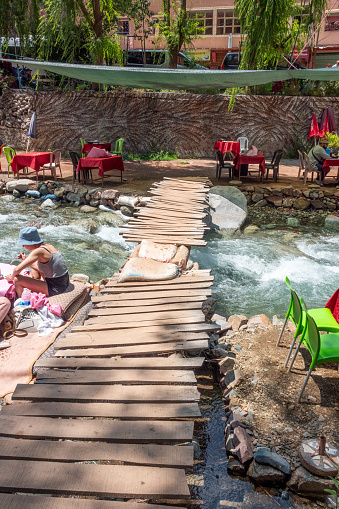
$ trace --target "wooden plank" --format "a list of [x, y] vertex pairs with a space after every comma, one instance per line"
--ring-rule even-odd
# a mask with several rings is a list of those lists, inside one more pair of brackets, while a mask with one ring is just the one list
[[191, 421], [154, 421], [150, 420], [146, 421], [125, 421], [106, 419], [88, 419], [84, 420], [76, 419], [57, 419], [45, 417], [10, 416], [0, 416], [0, 436], [20, 438], [42, 438], [65, 439], [113, 442], [118, 443], [178, 443], [182, 441], [188, 441], [192, 440], [194, 423]]
[[[172, 342], [177, 341], [181, 342], [185, 341], [208, 340], [209, 336], [205, 333], [186, 333], [162, 334], [144, 334], [140, 333], [126, 334], [125, 331], [119, 331], [115, 334], [107, 334], [107, 332], [99, 332], [85, 333], [71, 333], [60, 339], [54, 346], [54, 350], [61, 350], [65, 348], [76, 348], [93, 347], [97, 348], [102, 347], [124, 346]], [[59, 355], [63, 355], [61, 351]]]
[[32, 460], [70, 462], [87, 461], [107, 461], [114, 464], [159, 466], [179, 468], [191, 468], [193, 465], [193, 454], [194, 450], [193, 446], [183, 446], [144, 444], [123, 444], [90, 442], [85, 444], [80, 442], [66, 442], [47, 440], [36, 440], [5, 438], [0, 438], [0, 459]]
[[201, 220], [208, 214], [204, 213], [186, 213], [171, 211], [166, 211], [166, 209], [148, 209], [148, 207], [143, 208], [138, 211], [134, 213], [136, 217], [155, 217], [166, 218], [168, 217], [172, 218], [174, 217], [179, 219], [177, 220], [184, 219], [182, 220], [188, 219]]
[[153, 281], [149, 281], [149, 286], [145, 285], [125, 286], [119, 284], [108, 287], [107, 286], [101, 291], [107, 293], [126, 293], [131, 292], [158, 291], [189, 290], [210, 288], [213, 284], [213, 279], [212, 281], [194, 282], [189, 282], [166, 284], [157, 284], [153, 285]]
[[75, 494], [83, 496], [93, 496], [127, 498], [146, 498], [150, 499], [165, 498], [190, 498], [184, 470], [152, 467], [81, 464], [70, 464], [58, 462], [41, 462], [18, 460], [0, 460], [0, 490], [10, 492], [20, 491], [27, 493], [37, 492], [64, 495]]
[[[102, 297], [92, 297], [92, 302], [96, 304], [96, 308], [110, 308], [115, 310], [119, 313], [119, 309], [124, 310], [132, 307], [137, 313], [139, 307], [150, 308], [158, 306], [169, 306], [176, 305], [174, 306], [196, 305], [201, 308], [202, 303], [205, 301], [205, 297], [189, 297], [191, 298], [183, 297], [174, 297], [159, 299], [146, 299], [126, 300], [122, 300], [120, 296], [118, 300], [117, 298], [106, 295], [103, 300]], [[109, 297], [109, 300], [106, 298]]]
[[[13, 394], [12, 399], [47, 401], [45, 400], [60, 401], [117, 402], [123, 402], [127, 403], [136, 402], [194, 402], [199, 401], [200, 395], [196, 387], [160, 386], [149, 385], [137, 386], [128, 386], [122, 385], [106, 386], [108, 385], [98, 386], [85, 385], [75, 386], [69, 386], [50, 384], [18, 384]], [[2, 430], [0, 428], [0, 436]]]
[[128, 242], [140, 242], [144, 239], [148, 239], [153, 241], [157, 243], [170, 244], [176, 245], [197, 246], [206, 246], [207, 242], [200, 240], [190, 239], [186, 238], [184, 239], [182, 238], [180, 239], [176, 237], [171, 239], [166, 237], [162, 238], [158, 236], [154, 235], [140, 235], [132, 236], [127, 234], [122, 237]]
[[173, 230], [165, 229], [160, 229], [155, 227], [149, 226], [142, 227], [136, 226], [129, 226], [124, 229], [120, 230], [119, 235], [149, 234], [154, 234], [158, 236], [166, 236], [178, 238], [179, 237], [189, 238], [196, 239], [201, 239], [205, 232], [203, 231], [197, 231], [189, 230], [183, 229], [185, 228], [180, 229], [180, 223], [177, 229]]
[[209, 342], [205, 340], [200, 341], [168, 342], [145, 345], [135, 345], [119, 347], [91, 348], [71, 348], [56, 352], [54, 356], [73, 357], [110, 357], [115, 355], [128, 356], [133, 356], [142, 354], [149, 355], [160, 353], [158, 354], [171, 353], [185, 351], [189, 351], [204, 350], [209, 348]]
[[169, 323], [197, 323], [205, 321], [205, 316], [201, 310], [187, 310], [183, 311], [178, 310], [174, 311], [163, 311], [155, 312], [151, 311], [147, 313], [133, 313], [120, 315], [111, 315], [113, 314], [91, 317], [86, 320], [84, 325], [101, 324], [113, 323], [116, 327], [118, 324], [120, 329], [127, 324], [130, 328], [132, 322], [133, 324], [140, 323], [146, 323], [150, 326], [152, 321], [156, 324]]
[[130, 358], [121, 358], [117, 357], [111, 358], [58, 358], [54, 357], [50, 358], [40, 358], [35, 363], [35, 368], [46, 367], [76, 369], [74, 368], [83, 369], [139, 369], [137, 370], [146, 369], [196, 369], [201, 367], [204, 361], [204, 357], [197, 357], [185, 358], [178, 354], [174, 354], [167, 357], [152, 357]]
[[203, 321], [199, 322], [198, 323], [194, 317], [192, 320], [186, 318], [184, 323], [182, 323], [182, 319], [160, 320], [151, 320], [143, 322], [138, 322], [134, 325], [130, 323], [101, 323], [79, 326], [75, 326], [72, 328], [72, 332], [94, 331], [105, 330], [134, 329], [144, 327], [151, 332], [159, 332], [159, 333], [167, 331], [174, 332], [185, 331], [198, 332], [219, 330], [220, 326], [207, 324]]
[[[29, 496], [25, 494], [14, 494], [0, 493], [0, 507], [4, 509], [169, 509], [169, 505], [162, 505], [148, 504], [126, 501], [113, 501], [92, 499], [74, 498], [64, 498], [45, 496], [36, 494]], [[182, 507], [176, 507], [171, 504], [170, 509], [182, 509]]]
[[119, 282], [116, 280], [111, 280], [110, 278], [105, 287], [115, 286], [119, 287], [123, 287], [130, 288], [128, 287], [159, 286], [168, 286], [180, 284], [193, 284], [211, 282], [215, 281], [213, 276], [206, 274], [201, 274], [197, 273], [197, 275], [182, 275], [178, 277], [169, 280], [161, 281], [133, 281]]
[[[81, 403], [56, 401], [58, 402], [47, 402], [13, 403], [2, 407], [1, 416], [15, 416], [66, 417], [70, 418], [73, 417], [113, 418], [125, 420], [141, 419], [145, 420], [166, 420], [175, 418], [186, 419], [197, 418], [201, 416], [198, 403], [168, 403], [164, 404], [158, 403], [140, 403], [136, 404], [116, 403]], [[0, 448], [0, 458], [1, 456], [1, 446]]]
[[170, 304], [151, 305], [145, 306], [138, 306], [136, 309], [135, 306], [121, 307], [115, 307], [113, 304], [112, 307], [99, 307], [91, 310], [88, 315], [89, 317], [111, 315], [109, 316], [116, 315], [134, 314], [141, 313], [146, 314], [152, 312], [184, 310], [201, 310], [201, 302], [180, 302], [182, 303]]
[[[196, 288], [198, 289], [185, 290], [181, 290], [179, 295], [177, 291], [171, 289], [158, 291], [148, 291], [146, 288], [143, 293], [138, 295], [137, 298], [150, 299], [168, 298], [173, 297], [177, 298], [180, 297], [184, 298], [202, 296], [205, 298], [211, 296], [212, 293], [210, 289], [204, 288]], [[102, 301], [105, 297], [105, 300], [119, 299], [130, 300], [135, 300], [136, 296], [134, 291], [124, 292], [124, 295], [118, 296], [112, 294], [112, 292], [108, 292], [113, 296], [109, 298], [109, 294], [102, 294], [96, 297], [92, 297], [92, 301], [95, 302]]]
[[77, 370], [59, 370], [51, 369], [39, 372], [37, 376], [37, 381], [45, 383], [76, 384], [122, 384], [127, 383], [128, 385], [137, 384], [158, 384], [193, 385], [197, 382], [193, 372], [186, 370], [143, 370], [139, 372], [138, 370], [105, 370], [104, 372], [100, 370], [81, 371]]
[[[205, 318], [204, 316], [200, 318], [196, 316], [191, 317], [167, 318], [161, 319], [161, 318], [142, 321], [142, 318], [138, 318], [137, 314], [133, 319], [133, 321], [117, 321], [112, 317], [97, 317], [86, 320], [82, 329], [74, 327], [72, 331], [87, 330], [116, 330], [136, 328], [141, 327], [153, 327], [157, 326], [160, 327], [159, 332], [162, 330], [161, 327], [165, 327], [173, 325], [185, 325], [205, 323]], [[121, 317], [127, 316], [125, 314]]]

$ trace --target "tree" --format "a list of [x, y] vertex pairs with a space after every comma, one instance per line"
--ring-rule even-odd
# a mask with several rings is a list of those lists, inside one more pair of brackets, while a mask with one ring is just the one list
[[32, 42], [35, 38], [39, 22], [40, 6], [40, 2], [37, 0], [30, 0], [29, 2], [26, 0], [0, 0], [0, 34], [7, 39], [10, 37], [20, 37], [20, 51], [22, 55], [26, 52], [30, 52], [32, 48]]
[[294, 0], [236, 0], [236, 13], [240, 21], [242, 34], [246, 34], [242, 40], [240, 69], [264, 69], [276, 65], [281, 57], [290, 53], [298, 43], [303, 45], [309, 36], [309, 29], [319, 24], [327, 6], [327, 0], [311, 0], [310, 4], [304, 0], [300, 6]]
[[125, 8], [127, 13], [128, 17], [133, 21], [135, 29], [135, 37], [141, 41], [142, 50], [143, 54], [143, 61], [146, 65], [146, 52], [145, 54], [146, 41], [150, 34], [152, 33], [153, 29], [152, 16], [155, 14], [149, 10], [150, 2], [149, 0], [132, 0], [131, 4]]
[[92, 63], [101, 65], [122, 60], [122, 53], [114, 29], [118, 21], [118, 13], [114, 0], [46, 0], [45, 4], [44, 13], [41, 17], [38, 31], [39, 37], [39, 56], [45, 59], [49, 58], [56, 44], [62, 48], [62, 59], [71, 63], [84, 49]]
[[199, 20], [188, 16], [186, 8], [186, 0], [172, 0], [162, 0], [163, 12], [159, 14], [163, 16], [163, 20], [159, 20], [157, 24], [159, 31], [159, 38], [165, 39], [169, 53], [169, 67], [175, 69], [177, 66], [178, 55], [183, 46], [185, 48], [191, 44], [193, 40], [199, 37], [199, 33], [202, 31], [199, 25]]

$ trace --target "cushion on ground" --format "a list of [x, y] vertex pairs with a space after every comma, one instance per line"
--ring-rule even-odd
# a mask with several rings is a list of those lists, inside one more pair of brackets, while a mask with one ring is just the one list
[[162, 262], [169, 262], [175, 255], [177, 251], [177, 247], [175, 245], [167, 244], [162, 244], [156, 243], [150, 240], [144, 239], [140, 243], [139, 258], [148, 258]]
[[88, 294], [89, 290], [89, 286], [79, 281], [70, 281], [69, 285], [64, 293], [50, 297], [49, 298], [50, 304], [60, 304], [62, 309], [63, 317], [67, 319], [76, 312], [84, 301]]
[[177, 265], [170, 263], [165, 263], [146, 258], [132, 258], [127, 261], [120, 274], [118, 282], [131, 281], [142, 281], [165, 280], [172, 279], [178, 276], [179, 272], [179, 269]]

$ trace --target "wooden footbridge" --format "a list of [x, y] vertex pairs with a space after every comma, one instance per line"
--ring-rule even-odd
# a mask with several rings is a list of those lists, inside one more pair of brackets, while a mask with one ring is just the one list
[[[117, 274], [111, 278], [99, 295], [91, 298], [95, 305], [84, 325], [75, 327], [55, 345], [56, 357], [41, 359], [35, 365], [39, 368], [36, 383], [16, 386], [11, 405], [4, 406], [0, 413], [0, 509], [151, 509], [166, 508], [167, 503], [184, 505], [190, 496], [185, 471], [193, 466], [193, 445], [194, 420], [200, 417], [199, 404], [200, 395], [194, 370], [202, 366], [204, 358], [181, 355], [186, 352], [202, 352], [208, 348], [208, 333], [217, 328], [206, 323], [201, 308], [203, 301], [210, 295], [213, 278], [208, 270], [195, 270], [170, 281], [117, 283]], [[138, 242], [145, 238], [164, 243], [184, 244], [188, 246], [206, 244], [202, 239], [205, 228], [202, 221], [208, 187], [202, 182], [165, 179], [152, 190], [152, 200], [130, 222], [124, 234], [126, 240]], [[130, 499], [144, 499], [149, 502], [136, 504]]]

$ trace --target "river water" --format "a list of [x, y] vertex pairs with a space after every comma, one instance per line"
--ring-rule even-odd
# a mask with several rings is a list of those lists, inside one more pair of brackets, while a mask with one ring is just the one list
[[[192, 248], [191, 258], [199, 263], [200, 268], [212, 269], [215, 279], [213, 296], [216, 300], [216, 310], [228, 316], [235, 313], [242, 313], [249, 317], [262, 312], [272, 319], [273, 315], [283, 318], [287, 310], [290, 294], [283, 280], [287, 274], [298, 293], [303, 296], [309, 307], [321, 307], [339, 286], [339, 235], [329, 233], [318, 228], [286, 229], [285, 225], [277, 225], [275, 229], [262, 229], [252, 235], [235, 234], [231, 236], [207, 235], [208, 246], [201, 248]], [[36, 224], [44, 241], [54, 244], [64, 255], [71, 273], [83, 273], [90, 276], [91, 281], [97, 281], [114, 273], [124, 262], [134, 246], [125, 242], [119, 234], [120, 218], [110, 213], [85, 214], [73, 208], [61, 208], [49, 213], [40, 211], [38, 202], [17, 200], [9, 203], [0, 197], [1, 261], [8, 264], [23, 249], [16, 244], [20, 228]], [[214, 380], [213, 390], [204, 391], [202, 412], [207, 421], [198, 427], [198, 441], [202, 446], [202, 462], [195, 466], [192, 476], [193, 483], [197, 481], [198, 486], [191, 486], [193, 496], [201, 498], [208, 509], [219, 507], [230, 507], [248, 509], [263, 509], [277, 507], [277, 502], [283, 507], [298, 507], [296, 503], [276, 497], [274, 501], [266, 495], [255, 492], [250, 483], [228, 477], [224, 443], [225, 411], [220, 391]]]

